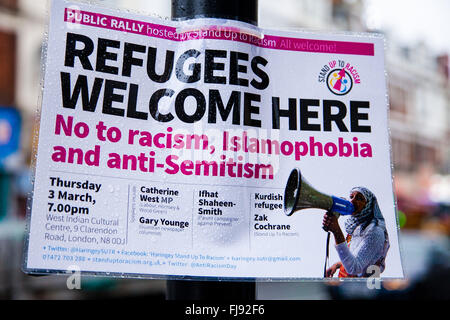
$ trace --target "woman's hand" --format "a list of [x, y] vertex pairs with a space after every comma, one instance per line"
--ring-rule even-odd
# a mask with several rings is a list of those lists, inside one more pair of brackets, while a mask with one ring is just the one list
[[331, 212], [327, 212], [324, 216], [323, 221], [323, 228], [325, 231], [329, 231], [333, 233], [334, 234], [339, 230], [340, 232], [340, 228], [339, 226], [337, 217], [332, 213]]
[[339, 270], [342, 265], [341, 261], [336, 263], [331, 266], [331, 267], [326, 270], [326, 277], [333, 277], [334, 273], [335, 274], [338, 268]]
[[338, 220], [336, 216], [330, 212], [328, 212], [324, 215], [323, 222], [323, 228], [325, 231], [329, 231], [333, 233], [335, 240], [336, 244], [341, 244], [339, 243], [345, 242], [345, 238], [338, 223]]

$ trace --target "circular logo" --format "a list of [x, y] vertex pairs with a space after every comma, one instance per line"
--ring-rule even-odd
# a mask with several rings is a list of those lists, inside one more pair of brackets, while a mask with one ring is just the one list
[[344, 95], [350, 92], [353, 86], [353, 80], [349, 73], [342, 69], [335, 69], [328, 73], [327, 80], [327, 85], [329, 90], [333, 93], [337, 95]]

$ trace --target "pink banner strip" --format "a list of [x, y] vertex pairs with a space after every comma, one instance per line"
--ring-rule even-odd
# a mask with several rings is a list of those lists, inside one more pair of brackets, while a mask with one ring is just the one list
[[176, 28], [167, 26], [112, 16], [67, 8], [66, 7], [64, 17], [65, 22], [119, 31], [152, 37], [175, 41], [183, 41], [204, 39], [227, 40], [236, 41], [253, 45], [264, 48], [283, 50], [319, 53], [346, 54], [374, 56], [374, 43], [317, 40], [264, 35], [263, 39], [245, 32], [239, 32], [234, 28], [209, 27], [206, 29], [177, 33]]

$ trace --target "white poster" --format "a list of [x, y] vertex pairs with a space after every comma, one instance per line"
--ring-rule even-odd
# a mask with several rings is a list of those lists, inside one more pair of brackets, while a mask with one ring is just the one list
[[[332, 232], [327, 276], [366, 277], [378, 270], [383, 278], [403, 278], [391, 172], [384, 60], [384, 39], [378, 36], [275, 31], [259, 29], [243, 23], [211, 19], [186, 22], [174, 22], [77, 3], [54, 1], [51, 11], [34, 186], [24, 267], [27, 273], [64, 272], [74, 264], [84, 273], [136, 277], [184, 277], [281, 279], [323, 278], [327, 233], [322, 228], [325, 223]], [[323, 218], [327, 211], [341, 211], [341, 218]]]

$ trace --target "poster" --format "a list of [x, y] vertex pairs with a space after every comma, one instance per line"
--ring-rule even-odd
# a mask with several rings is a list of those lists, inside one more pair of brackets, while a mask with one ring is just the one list
[[[292, 171], [298, 169], [308, 186], [336, 199], [348, 198], [353, 187], [364, 186], [375, 194], [389, 239], [388, 252], [384, 252], [381, 278], [403, 277], [401, 263], [391, 173], [383, 39], [378, 36], [279, 31], [260, 29], [242, 23], [211, 19], [186, 22], [174, 22], [78, 3], [55, 1], [51, 7], [39, 136], [24, 271], [30, 273], [63, 272], [76, 265], [83, 273], [133, 277], [250, 279], [271, 280], [322, 278], [327, 233], [321, 229], [326, 210], [310, 207], [286, 215], [284, 202], [286, 184]], [[330, 247], [330, 262], [340, 261], [339, 251], [332, 240]], [[337, 220], [345, 236], [347, 216]]]

